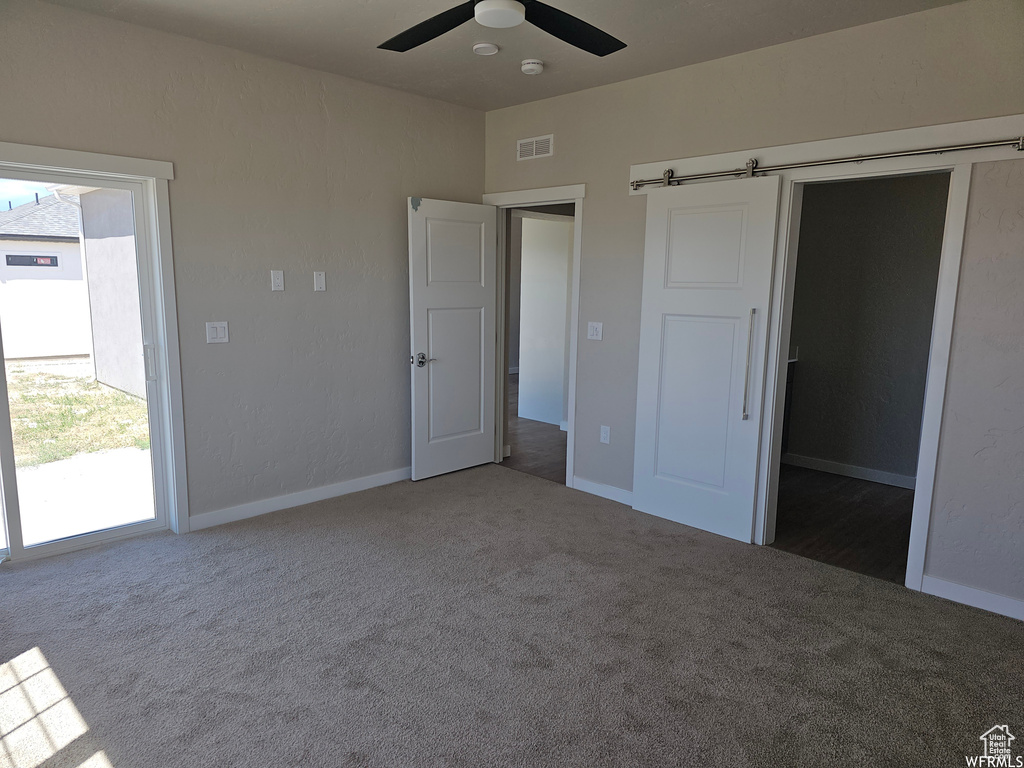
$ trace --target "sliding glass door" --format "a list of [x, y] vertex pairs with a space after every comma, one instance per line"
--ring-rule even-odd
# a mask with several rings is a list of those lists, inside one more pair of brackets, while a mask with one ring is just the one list
[[130, 183], [99, 187], [51, 179], [0, 180], [0, 188], [27, 193], [0, 209], [0, 329], [4, 362], [0, 391], [0, 462], [4, 507], [4, 542], [15, 557], [76, 548], [92, 539], [109, 539], [166, 526], [165, 515], [157, 501], [161, 462], [158, 420], [150, 418], [158, 391], [151, 341], [153, 318], [146, 259], [139, 258], [145, 229], [136, 198], [139, 190]]

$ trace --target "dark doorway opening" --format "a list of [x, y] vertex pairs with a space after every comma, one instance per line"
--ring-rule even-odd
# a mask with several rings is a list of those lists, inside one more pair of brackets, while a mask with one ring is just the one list
[[804, 187], [793, 304], [789, 367], [774, 547], [799, 555], [902, 584], [905, 579], [929, 351], [949, 185], [949, 172], [810, 184]]

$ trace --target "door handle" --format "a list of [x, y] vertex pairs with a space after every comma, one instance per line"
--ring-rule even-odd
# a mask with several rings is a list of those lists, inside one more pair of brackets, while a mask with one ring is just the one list
[[426, 366], [428, 362], [432, 362], [436, 361], [436, 358], [429, 358], [423, 353], [418, 353], [415, 358], [415, 363], [416, 367], [421, 368]]
[[145, 344], [143, 348], [145, 381], [155, 381], [157, 378], [157, 370], [154, 345], [150, 344]]
[[753, 342], [756, 308], [751, 308], [749, 317], [748, 338], [744, 384], [744, 390], [742, 410], [742, 420], [748, 420], [749, 416], [748, 408], [749, 390], [749, 379]]

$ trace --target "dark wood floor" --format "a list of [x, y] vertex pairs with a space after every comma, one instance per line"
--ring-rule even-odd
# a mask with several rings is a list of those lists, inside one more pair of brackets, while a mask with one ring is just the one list
[[775, 547], [802, 556], [896, 583], [904, 584], [909, 543], [914, 491], [910, 490], [787, 465], [781, 465]]
[[509, 426], [505, 441], [511, 446], [511, 455], [503, 460], [503, 466], [559, 483], [565, 484], [566, 467], [567, 433], [561, 431], [559, 426], [518, 417], [518, 374], [510, 374], [507, 387], [509, 403]]

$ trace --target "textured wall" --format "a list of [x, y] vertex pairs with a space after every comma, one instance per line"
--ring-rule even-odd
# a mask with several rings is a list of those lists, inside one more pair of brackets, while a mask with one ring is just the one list
[[[646, 198], [627, 195], [629, 165], [634, 164], [1024, 112], [1024, 4], [1017, 0], [973, 0], [945, 7], [487, 114], [487, 190], [493, 192], [578, 183], [588, 184], [584, 209], [581, 280], [581, 329], [590, 320], [604, 321], [604, 342], [579, 340], [576, 473], [582, 477], [626, 489], [632, 488], [633, 444]], [[516, 138], [555, 133], [556, 156], [517, 164], [513, 155]], [[611, 446], [598, 446], [600, 424], [611, 425]]]
[[943, 420], [932, 517], [925, 567], [926, 574], [1024, 600], [1024, 159], [979, 164], [974, 167]]
[[[479, 202], [483, 177], [483, 115], [477, 112], [42, 3], [12, 0], [3, 3], [0, 47], [0, 140], [173, 161], [176, 173], [170, 191], [183, 382], [191, 514], [407, 466], [409, 462], [408, 304], [406, 196], [413, 195]], [[204, 322], [228, 320], [231, 342], [225, 345], [206, 345]], [[285, 270], [287, 291], [270, 294], [269, 269]], [[312, 271], [327, 270], [327, 293], [312, 293]]]
[[925, 175], [809, 185], [804, 190], [790, 348], [800, 350], [793, 381], [788, 451], [792, 454], [912, 477], [916, 471], [933, 314], [949, 186], [949, 174]]

